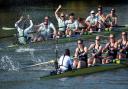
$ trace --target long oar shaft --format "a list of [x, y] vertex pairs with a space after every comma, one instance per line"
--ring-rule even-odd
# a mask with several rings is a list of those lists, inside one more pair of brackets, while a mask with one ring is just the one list
[[20, 68], [20, 69], [24, 69], [33, 67], [42, 65], [46, 65], [52, 63], [54, 63], [54, 60], [50, 60], [52, 61], [43, 62], [32, 65]]

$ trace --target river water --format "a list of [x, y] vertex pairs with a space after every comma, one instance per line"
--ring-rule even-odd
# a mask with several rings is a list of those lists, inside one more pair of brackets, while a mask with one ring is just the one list
[[[9, 48], [7, 46], [15, 42], [15, 38], [13, 37], [11, 38], [0, 39], [0, 89], [128, 89], [128, 79], [127, 75], [128, 73], [128, 69], [123, 69], [107, 72], [98, 73], [91, 75], [72, 78], [67, 78], [50, 80], [44, 81], [45, 80], [40, 80], [39, 77], [49, 74], [49, 71], [53, 69], [53, 66], [45, 65], [33, 67], [26, 67], [36, 63], [45, 62], [56, 58], [56, 51], [55, 53], [56, 48], [56, 44], [47, 44], [43, 45], [39, 43], [38, 45], [33, 45], [30, 43], [27, 47], [23, 47]], [[17, 21], [18, 17], [22, 14], [30, 14], [33, 20], [34, 24], [36, 24], [41, 23], [44, 16], [49, 15], [51, 19], [55, 24], [56, 22], [54, 15], [54, 12], [58, 4], [52, 4], [51, 2], [51, 4], [39, 6], [12, 6], [9, 8], [4, 9], [0, 9], [0, 18], [1, 16], [0, 23], [0, 27], [6, 26], [9, 27], [14, 27], [14, 23]], [[94, 2], [89, 3], [82, 1], [70, 1], [68, 2], [63, 4], [63, 11], [68, 14], [73, 11], [76, 15], [76, 17], [79, 16], [84, 17], [86, 18], [89, 14], [90, 10], [94, 9], [95, 11], [98, 4]], [[109, 4], [104, 4], [104, 11], [106, 15], [110, 10], [113, 7], [117, 9], [118, 16], [119, 18], [118, 22], [120, 25], [124, 25], [128, 24], [128, 4], [113, 4], [115, 5]], [[76, 42], [71, 42], [73, 43], [57, 44], [58, 48], [57, 48], [59, 53], [58, 56], [59, 56], [63, 53], [63, 49], [61, 48], [70, 48], [72, 54], [73, 53], [76, 46]], [[88, 46], [93, 42], [91, 42], [85, 41], [87, 42], [84, 43]], [[5, 32], [0, 30], [0, 31], [4, 33]]]

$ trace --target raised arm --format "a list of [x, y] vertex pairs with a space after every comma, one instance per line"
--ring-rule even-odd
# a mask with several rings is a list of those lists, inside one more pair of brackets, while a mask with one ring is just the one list
[[28, 28], [25, 29], [31, 29], [33, 27], [33, 23], [31, 19], [30, 20], [30, 15], [27, 15], [27, 19], [28, 19], [30, 24]]
[[30, 24], [31, 25], [27, 28], [25, 29], [29, 29], [28, 30], [32, 28], [33, 27], [33, 23], [32, 20], [29, 20]]
[[21, 16], [19, 20], [15, 23], [15, 27], [18, 28], [18, 24], [23, 20], [23, 16]]
[[58, 18], [59, 16], [58, 17], [58, 12], [62, 6], [60, 5], [59, 5], [55, 12], [55, 17]]

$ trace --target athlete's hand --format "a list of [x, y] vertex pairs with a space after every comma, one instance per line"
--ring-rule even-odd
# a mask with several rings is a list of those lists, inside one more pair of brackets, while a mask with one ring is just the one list
[[23, 20], [23, 16], [22, 17], [21, 15], [20, 20]]
[[61, 3], [58, 7], [59, 8], [63, 7], [62, 6]]

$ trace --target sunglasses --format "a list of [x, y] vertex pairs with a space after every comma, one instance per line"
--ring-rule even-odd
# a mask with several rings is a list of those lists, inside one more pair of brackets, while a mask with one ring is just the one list
[[63, 17], [65, 16], [60, 16]]

